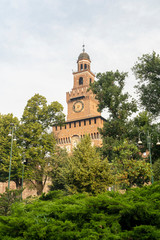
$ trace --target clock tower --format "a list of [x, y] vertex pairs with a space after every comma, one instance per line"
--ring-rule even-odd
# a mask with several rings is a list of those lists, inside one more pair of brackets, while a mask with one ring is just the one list
[[83, 47], [83, 52], [79, 55], [77, 63], [77, 71], [73, 73], [74, 80], [73, 83], [73, 87], [72, 91], [67, 93], [66, 96], [67, 103], [68, 107], [68, 110], [67, 121], [78, 119], [88, 118], [96, 116], [100, 116], [100, 114], [97, 110], [97, 106], [98, 102], [92, 92], [88, 90], [90, 83], [94, 82], [95, 76], [91, 71], [91, 63], [89, 55], [85, 52], [84, 48], [84, 44]]
[[73, 73], [73, 87], [71, 91], [66, 93], [67, 110], [67, 120], [64, 126], [53, 126], [53, 132], [57, 140], [57, 144], [61, 147], [66, 148], [68, 152], [71, 152], [72, 150], [77, 144], [85, 134], [89, 134], [91, 138], [92, 144], [96, 146], [101, 146], [102, 140], [100, 135], [98, 129], [103, 127], [103, 124], [105, 120], [97, 110], [98, 101], [95, 99], [95, 95], [89, 89], [90, 84], [94, 82], [95, 76], [91, 70], [91, 61], [89, 55], [85, 51], [83, 44], [83, 50], [78, 57], [77, 64], [77, 71]]

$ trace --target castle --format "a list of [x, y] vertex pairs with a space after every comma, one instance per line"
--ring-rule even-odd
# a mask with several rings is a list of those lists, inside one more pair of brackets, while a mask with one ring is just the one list
[[[98, 130], [98, 128], [102, 128], [105, 120], [97, 110], [98, 101], [95, 98], [94, 94], [89, 90], [90, 84], [95, 81], [95, 76], [91, 70], [91, 61], [89, 55], [85, 52], [84, 45], [83, 48], [83, 52], [79, 56], [77, 62], [77, 71], [73, 73], [73, 87], [71, 91], [66, 93], [66, 100], [68, 108], [67, 115], [67, 120], [63, 126], [53, 126], [53, 132], [57, 140], [57, 145], [63, 148], [66, 148], [69, 154], [85, 134], [89, 134], [91, 138], [92, 145], [98, 146], [102, 146], [102, 140]], [[29, 190], [27, 187], [23, 192], [23, 198], [32, 195], [36, 195], [36, 190]], [[4, 192], [7, 186], [7, 182], [3, 183], [0, 183], [0, 193]], [[11, 189], [16, 189], [15, 183], [11, 180]], [[48, 182], [45, 187], [44, 192], [48, 191]]]

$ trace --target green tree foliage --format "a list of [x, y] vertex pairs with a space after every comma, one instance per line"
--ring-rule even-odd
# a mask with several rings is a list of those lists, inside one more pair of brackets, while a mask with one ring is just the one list
[[118, 146], [113, 149], [115, 157], [112, 161], [112, 167], [115, 174], [115, 180], [116, 178], [115, 184], [125, 188], [131, 187], [136, 185], [137, 186], [141, 187], [146, 183], [148, 183], [151, 179], [151, 168], [150, 163], [143, 159], [140, 159], [139, 153], [139, 149], [133, 144], [129, 143], [126, 139], [122, 144]]
[[121, 194], [113, 192], [108, 192], [94, 196], [90, 196], [86, 194], [78, 194], [70, 196], [61, 195], [53, 192], [48, 194], [44, 200], [35, 200], [30, 203], [26, 202], [16, 203], [12, 205], [12, 212], [11, 216], [0, 216], [0, 239], [5, 240], [7, 239], [12, 240], [14, 239], [19, 240], [38, 240], [47, 239], [54, 240], [87, 239], [132, 240], [160, 240], [160, 183], [154, 183], [153, 185], [147, 186], [140, 189], [136, 188], [129, 190], [124, 194]]
[[155, 181], [160, 181], [160, 158], [154, 162], [153, 166], [154, 180]]
[[10, 155], [11, 149], [11, 137], [7, 135], [12, 132], [11, 131], [11, 125], [9, 124], [13, 123], [14, 125], [14, 137], [16, 136], [17, 141], [13, 141], [12, 153], [11, 170], [11, 180], [15, 182], [17, 187], [21, 186], [22, 170], [22, 160], [21, 149], [17, 146], [19, 146], [18, 137], [19, 139], [19, 126], [20, 124], [18, 119], [11, 114], [3, 115], [0, 114], [0, 182], [4, 182], [8, 180], [9, 172]]
[[138, 92], [140, 100], [141, 105], [149, 112], [150, 112], [156, 116], [160, 114], [160, 107], [159, 109], [160, 103], [160, 56], [154, 52], [151, 54], [145, 54], [141, 56], [135, 64], [133, 68], [133, 71], [135, 75], [138, 80], [138, 84], [135, 86]]
[[66, 187], [68, 191], [73, 193], [76, 192], [85, 192], [92, 193], [96, 194], [100, 192], [106, 191], [107, 187], [111, 185], [113, 181], [112, 175], [111, 173], [110, 166], [107, 159], [102, 160], [99, 155], [95, 148], [91, 146], [91, 141], [90, 136], [86, 135], [77, 146], [73, 151], [72, 155], [69, 159], [65, 167], [65, 170], [63, 167], [63, 171], [65, 175], [66, 181]]
[[59, 147], [56, 147], [54, 155], [52, 159], [53, 164], [52, 165], [52, 170], [51, 174], [52, 180], [52, 185], [50, 186], [50, 190], [66, 190], [66, 186], [65, 171], [67, 167], [69, 157], [67, 152], [66, 149], [63, 149]]
[[112, 72], [100, 73], [96, 75], [98, 80], [91, 84], [90, 88], [95, 95], [99, 102], [98, 108], [99, 112], [105, 109], [109, 112], [109, 117], [104, 125], [104, 128], [100, 131], [103, 138], [103, 148], [105, 153], [109, 158], [110, 161], [112, 158], [112, 154], [113, 146], [117, 144], [119, 141], [124, 139], [128, 130], [128, 119], [137, 109], [135, 101], [132, 98], [129, 103], [129, 93], [123, 93], [124, 88], [125, 84], [125, 79], [128, 73], [121, 73], [117, 70], [116, 72]]
[[11, 214], [11, 208], [12, 204], [21, 200], [21, 196], [22, 190], [8, 190], [6, 187], [6, 191], [2, 194], [0, 194], [0, 215], [2, 215], [6, 216]]
[[62, 112], [63, 108], [62, 105], [57, 102], [53, 102], [49, 105], [47, 105], [46, 98], [36, 93], [27, 103], [21, 121], [20, 138], [20, 142], [22, 147], [25, 154], [26, 161], [25, 170], [25, 179], [30, 181], [37, 190], [37, 194], [40, 195], [42, 192], [48, 177], [52, 169], [52, 157], [55, 150], [55, 145], [56, 143], [53, 134], [49, 132], [49, 128], [54, 124], [62, 124], [64, 121], [64, 115]]
[[142, 153], [146, 152], [146, 150], [148, 150], [147, 138], [148, 132], [151, 136], [151, 143], [152, 141], [151, 148], [152, 160], [153, 162], [157, 160], [159, 158], [160, 154], [160, 146], [157, 145], [158, 137], [160, 138], [160, 131], [158, 130], [160, 126], [159, 123], [156, 123], [156, 124], [152, 122], [153, 118], [151, 114], [146, 111], [142, 112], [140, 112], [137, 116], [130, 120], [128, 126], [129, 131], [127, 133], [126, 137], [131, 141], [138, 144], [138, 141], [141, 140], [143, 144], [139, 145], [139, 151]]

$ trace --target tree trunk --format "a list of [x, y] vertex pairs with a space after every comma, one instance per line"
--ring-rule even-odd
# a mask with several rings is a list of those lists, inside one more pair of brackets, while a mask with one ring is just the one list
[[16, 189], [19, 189], [17, 190], [21, 189], [22, 185], [22, 183], [21, 179], [17, 178], [15, 181], [16, 185]]
[[37, 195], [40, 196], [42, 194], [44, 186], [42, 181], [36, 181], [36, 185]]

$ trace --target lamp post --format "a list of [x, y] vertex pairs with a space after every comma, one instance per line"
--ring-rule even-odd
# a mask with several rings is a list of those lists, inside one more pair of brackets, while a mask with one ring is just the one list
[[[24, 169], [24, 164], [26, 161], [23, 156], [22, 166], [23, 164], [22, 171], [22, 190], [23, 192], [23, 183]], [[22, 192], [21, 193], [21, 201], [22, 199]]]
[[[151, 177], [151, 183], [153, 184], [154, 181], [152, 169], [152, 163], [151, 148], [151, 133], [150, 135], [149, 131], [147, 131], [147, 144], [149, 152], [150, 165], [152, 174]], [[142, 143], [140, 136], [141, 136], [141, 133], [139, 133], [139, 137], [138, 144], [141, 145]], [[157, 141], [156, 145], [160, 145], [159, 139], [157, 139]]]
[[152, 169], [152, 163], [151, 150], [151, 134], [150, 136], [149, 132], [148, 130], [147, 137], [147, 144], [149, 151], [150, 160], [151, 172], [152, 172], [151, 179], [151, 180], [152, 185], [154, 181]]
[[12, 154], [12, 153], [13, 139], [14, 141], [17, 139], [15, 137], [13, 138], [14, 130], [14, 124], [12, 123], [9, 125], [11, 126], [10, 129], [10, 134], [9, 132], [8, 136], [11, 137], [11, 147], [10, 156], [9, 171], [8, 185], [8, 189], [10, 189], [10, 183], [11, 169]]

